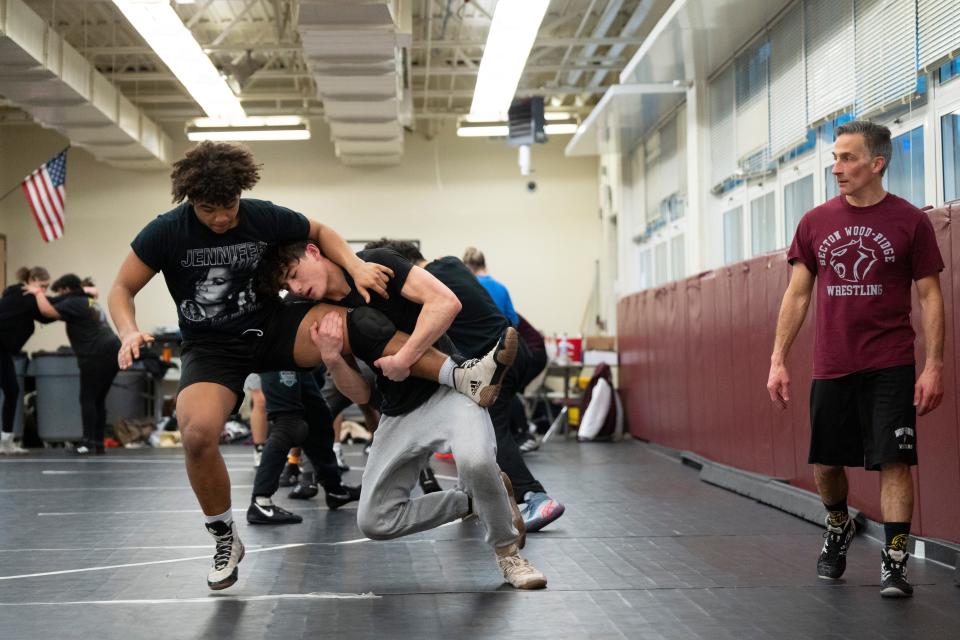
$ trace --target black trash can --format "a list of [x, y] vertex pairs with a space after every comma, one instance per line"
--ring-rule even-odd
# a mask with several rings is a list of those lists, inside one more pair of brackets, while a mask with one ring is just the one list
[[79, 400], [80, 380], [76, 357], [71, 351], [39, 351], [33, 353], [28, 369], [28, 374], [34, 377], [36, 385], [36, 414], [38, 435], [41, 440], [54, 442], [79, 441], [83, 439], [83, 432]]

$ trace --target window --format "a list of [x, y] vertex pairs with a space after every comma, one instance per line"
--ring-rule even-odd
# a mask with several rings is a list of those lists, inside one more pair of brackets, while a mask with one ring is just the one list
[[785, 244], [790, 245], [800, 220], [805, 213], [813, 208], [814, 190], [813, 175], [809, 175], [784, 186], [784, 214]]
[[666, 241], [662, 241], [655, 246], [654, 251], [654, 284], [659, 285], [669, 281], [668, 265], [668, 258], [667, 253], [668, 245]]
[[943, 157], [944, 201], [948, 202], [960, 198], [960, 111], [944, 115], [941, 120], [941, 130]]
[[751, 214], [751, 247], [753, 256], [768, 252], [776, 248], [776, 229], [775, 194], [771, 192], [754, 199], [750, 202]]
[[638, 277], [638, 290], [643, 290], [653, 286], [652, 269], [652, 261], [651, 252], [648, 248], [639, 252]]
[[680, 234], [673, 237], [670, 242], [671, 279], [676, 280], [683, 278], [686, 274], [685, 263], [685, 250], [684, 235]]
[[943, 84], [952, 80], [960, 75], [960, 58], [958, 58], [946, 63], [939, 67], [937, 74], [938, 83]]
[[839, 195], [839, 188], [836, 179], [832, 173], [833, 165], [825, 166], [824, 175], [825, 199], [829, 200]]
[[921, 207], [925, 205], [924, 174], [924, 152], [923, 127], [921, 126], [893, 138], [893, 153], [889, 167], [884, 176], [887, 190], [907, 200], [916, 206]]
[[724, 212], [723, 217], [724, 239], [724, 263], [730, 263], [739, 261], [744, 258], [743, 241], [743, 222], [742, 218], [743, 208], [739, 206]]

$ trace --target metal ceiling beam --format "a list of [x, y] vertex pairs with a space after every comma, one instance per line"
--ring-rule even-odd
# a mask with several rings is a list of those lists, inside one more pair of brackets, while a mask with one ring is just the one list
[[[645, 39], [641, 37], [567, 38], [538, 38], [533, 47], [558, 47], [600, 45], [640, 45]], [[250, 50], [255, 53], [262, 52], [299, 52], [303, 50], [299, 44], [287, 43], [268, 44], [264, 43], [250, 46], [236, 45], [207, 46], [202, 49], [208, 53], [236, 53]], [[151, 47], [141, 46], [111, 47], [106, 46], [81, 48], [82, 53], [88, 56], [113, 55], [138, 55], [155, 54]], [[429, 43], [416, 41], [411, 44], [412, 49], [459, 48], [481, 48], [486, 44], [482, 41], [433, 40]]]
[[[524, 69], [524, 75], [540, 73], [553, 73], [557, 71], [618, 71], [624, 67], [620, 65], [548, 65], [529, 66]], [[109, 74], [112, 81], [119, 82], [128, 82], [177, 81], [172, 73], [163, 71], [132, 71]], [[437, 69], [432, 67], [429, 71], [415, 66], [412, 71], [413, 77], [425, 77], [429, 72], [430, 77], [471, 76], [477, 76], [477, 68], [462, 67]], [[294, 79], [313, 78], [313, 74], [305, 71], [279, 70], [269, 70], [265, 69], [252, 74], [250, 81], [257, 80], [280, 79]]]

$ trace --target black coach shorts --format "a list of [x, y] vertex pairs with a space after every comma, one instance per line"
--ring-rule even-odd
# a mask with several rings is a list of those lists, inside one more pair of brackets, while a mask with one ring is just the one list
[[238, 402], [244, 398], [243, 384], [248, 374], [255, 372], [299, 369], [294, 360], [294, 347], [298, 329], [304, 317], [315, 305], [306, 303], [280, 305], [265, 319], [260, 327], [248, 329], [242, 335], [209, 339], [192, 339], [184, 342], [181, 358], [181, 374], [178, 392], [197, 382], [211, 382], [227, 387], [237, 395]]
[[839, 378], [813, 381], [810, 400], [811, 428], [811, 442], [808, 463], [835, 466], [862, 466], [869, 470], [879, 470], [884, 463], [917, 464], [916, 410], [913, 404], [915, 377], [915, 366], [907, 365], [857, 373]]

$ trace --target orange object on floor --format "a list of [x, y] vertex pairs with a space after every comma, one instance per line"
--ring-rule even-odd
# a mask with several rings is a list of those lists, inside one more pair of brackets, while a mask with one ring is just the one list
[[123, 444], [117, 440], [111, 437], [106, 437], [104, 440], [104, 448], [123, 448]]

